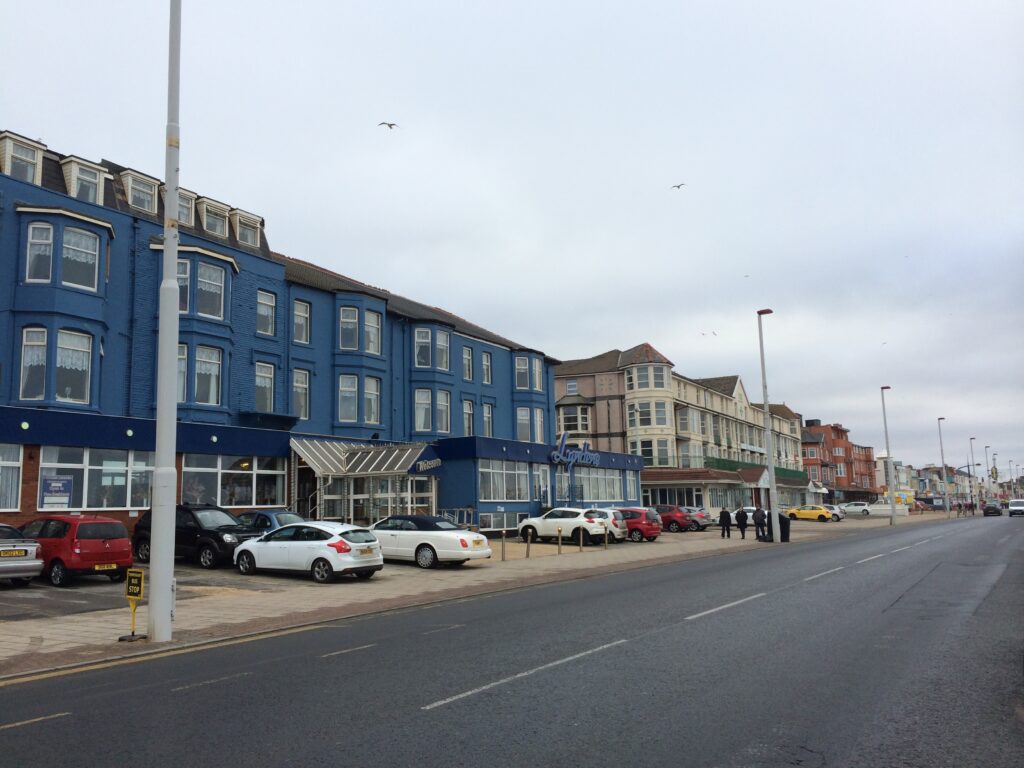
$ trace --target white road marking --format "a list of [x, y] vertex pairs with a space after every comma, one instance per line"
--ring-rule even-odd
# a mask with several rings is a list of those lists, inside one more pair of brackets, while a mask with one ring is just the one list
[[880, 554], [860, 560], [855, 564], [860, 564], [865, 563], [872, 560], [880, 558], [885, 556], [885, 553]]
[[841, 566], [803, 579], [805, 582], [813, 580], [826, 575], [834, 573], [840, 571], [845, 568]]
[[456, 624], [452, 625], [427, 631], [420, 634], [427, 635], [442, 632], [449, 631], [453, 629], [460, 628], [466, 626], [462, 624]]
[[1008, 540], [1011, 536], [1008, 534], [1004, 536], [997, 540], [997, 545], [1001, 544]]
[[27, 720], [0, 725], [0, 730], [10, 729], [49, 720], [64, 717], [72, 714], [69, 712], [62, 712], [64, 713], [59, 713], [35, 718]]
[[768, 593], [760, 593], [705, 611], [685, 617], [687, 621], [699, 618], [725, 609], [730, 608], [755, 599], [766, 596]]
[[352, 652], [374, 647], [377, 644], [368, 644], [366, 645], [350, 648], [328, 653], [321, 656], [321, 658], [326, 658], [338, 655], [346, 654]]
[[911, 548], [912, 545], [907, 545], [909, 546], [902, 547], [891, 551], [890, 553], [894, 553], [907, 550]]
[[214, 679], [192, 684], [181, 686], [171, 689], [172, 692], [181, 691], [203, 686], [251, 675], [251, 672], [245, 672]]
[[532, 669], [489, 683], [485, 685], [432, 703], [422, 707], [421, 710], [430, 710], [493, 688], [578, 659], [607, 649], [628, 642], [628, 639], [621, 639], [574, 655], [536, 667]]
[[917, 546], [931, 541], [933, 539], [926, 539], [921, 541], [917, 542], [910, 546]]

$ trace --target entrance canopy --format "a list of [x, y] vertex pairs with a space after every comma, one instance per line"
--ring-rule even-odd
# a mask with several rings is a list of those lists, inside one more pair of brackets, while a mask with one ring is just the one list
[[290, 446], [314, 471], [318, 476], [366, 476], [416, 473], [421, 475], [425, 468], [418, 468], [416, 464], [431, 463], [436, 456], [430, 446], [424, 443], [381, 446], [369, 446], [365, 444], [309, 438], [291, 438]]

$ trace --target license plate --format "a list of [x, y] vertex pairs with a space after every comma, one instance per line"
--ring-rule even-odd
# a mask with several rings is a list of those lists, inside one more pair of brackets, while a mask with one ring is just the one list
[[372, 555], [374, 551], [375, 550], [371, 547], [367, 547], [369, 548], [363, 548], [359, 550], [359, 554], [364, 555]]
[[24, 557], [28, 554], [27, 550], [23, 549], [10, 549], [8, 550], [0, 550], [0, 557]]
[[118, 566], [115, 564], [96, 564], [93, 569], [100, 571], [111, 570], [115, 570]]
[[483, 541], [479, 540], [474, 540], [473, 542], [473, 546], [475, 547], [479, 547], [483, 545]]

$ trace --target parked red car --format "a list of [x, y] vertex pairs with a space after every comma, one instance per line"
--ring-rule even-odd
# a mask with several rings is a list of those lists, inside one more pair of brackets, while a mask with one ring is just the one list
[[637, 542], [645, 540], [652, 542], [659, 536], [662, 530], [661, 519], [657, 511], [653, 508], [619, 508], [622, 513], [627, 526], [628, 536], [632, 541]]
[[27, 524], [21, 529], [24, 536], [40, 543], [40, 550], [37, 556], [44, 563], [42, 572], [54, 586], [67, 586], [75, 574], [105, 574], [114, 582], [124, 581], [133, 561], [131, 543], [127, 530], [121, 522], [110, 518], [93, 515], [54, 514], [37, 519]]
[[688, 531], [698, 531], [707, 526], [697, 519], [691, 511], [684, 507], [673, 505], [654, 505], [653, 507], [661, 517], [663, 527], [671, 532]]

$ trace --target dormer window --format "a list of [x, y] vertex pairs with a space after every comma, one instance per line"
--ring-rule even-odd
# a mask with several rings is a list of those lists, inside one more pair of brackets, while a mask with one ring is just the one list
[[241, 244], [256, 248], [260, 247], [260, 228], [261, 222], [259, 218], [238, 209], [233, 209], [230, 214], [230, 218], [235, 230], [238, 241]]
[[207, 232], [219, 237], [227, 237], [227, 225], [228, 207], [205, 198], [199, 198], [197, 202], [198, 207], [203, 229]]
[[105, 172], [105, 168], [70, 156], [61, 162], [67, 190], [71, 195], [80, 200], [103, 205], [103, 179]]
[[195, 216], [194, 217], [196, 196], [192, 194], [179, 189], [178, 219], [179, 223], [189, 227], [194, 226]]
[[0, 133], [0, 170], [14, 178], [37, 185], [41, 184], [42, 162], [42, 155], [45, 149], [45, 145], [19, 138], [7, 133]]
[[156, 213], [156, 195], [158, 184], [156, 180], [145, 178], [130, 172], [123, 172], [122, 178], [128, 203], [133, 207], [149, 213]]

